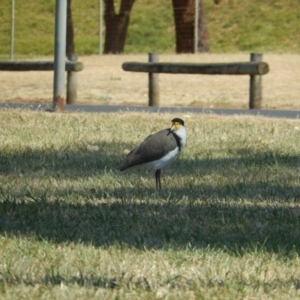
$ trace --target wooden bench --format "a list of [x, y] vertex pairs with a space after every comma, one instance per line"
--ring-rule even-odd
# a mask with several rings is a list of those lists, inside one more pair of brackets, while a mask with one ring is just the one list
[[159, 106], [159, 92], [158, 75], [159, 73], [182, 74], [194, 74], [217, 75], [250, 75], [249, 109], [261, 109], [262, 91], [262, 75], [269, 73], [269, 68], [268, 64], [262, 61], [262, 54], [256, 54], [252, 53], [250, 57], [250, 62], [219, 63], [205, 63], [201, 64], [189, 63], [158, 63], [158, 55], [154, 53], [149, 53], [149, 63], [131, 62], [125, 62], [121, 65], [124, 71], [139, 72], [145, 72], [149, 73], [149, 106]]
[[[0, 61], [0, 71], [54, 71], [54, 61]], [[75, 60], [70, 61], [66, 61], [65, 66], [65, 71], [67, 72], [66, 103], [72, 104], [76, 103], [77, 95], [77, 72], [82, 71], [84, 67], [82, 63]]]

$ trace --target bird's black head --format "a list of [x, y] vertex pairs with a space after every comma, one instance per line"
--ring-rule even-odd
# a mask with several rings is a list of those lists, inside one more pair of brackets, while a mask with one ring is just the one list
[[184, 121], [182, 119], [178, 118], [174, 118], [174, 120], [173, 118], [171, 122], [174, 124], [174, 123], [178, 123], [184, 126]]

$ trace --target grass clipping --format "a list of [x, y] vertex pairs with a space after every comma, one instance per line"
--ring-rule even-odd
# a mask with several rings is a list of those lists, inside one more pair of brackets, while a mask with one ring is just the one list
[[[4, 300], [23, 296], [25, 291], [29, 298], [53, 298], [110, 299], [119, 298], [142, 299], [201, 299], [264, 298], [281, 299], [287, 295], [292, 299], [299, 299], [300, 278], [298, 253], [300, 249], [299, 213], [300, 121], [240, 116], [223, 117], [211, 115], [180, 115], [119, 112], [114, 114], [92, 114], [76, 113], [54, 114], [37, 112], [1, 110], [0, 125], [0, 183], [0, 255], [3, 259], [0, 265], [0, 295]], [[163, 191], [155, 191], [154, 171], [140, 168], [119, 172], [117, 168], [124, 158], [126, 153], [150, 134], [170, 126], [172, 117], [180, 117], [185, 120], [188, 136], [187, 145], [180, 157], [162, 172]]]

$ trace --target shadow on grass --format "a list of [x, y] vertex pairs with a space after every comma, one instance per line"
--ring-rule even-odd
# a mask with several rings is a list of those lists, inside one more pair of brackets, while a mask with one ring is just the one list
[[287, 207], [271, 207], [265, 208], [258, 206], [229, 205], [222, 203], [214, 203], [172, 204], [171, 202], [154, 204], [147, 202], [136, 203], [132, 202], [110, 201], [106, 203], [86, 203], [82, 205], [67, 204], [61, 201], [50, 202], [38, 201], [31, 203], [20, 203], [5, 201], [0, 204], [1, 217], [0, 222], [0, 233], [9, 236], [35, 235], [43, 239], [51, 240], [56, 243], [66, 242], [85, 243], [91, 243], [96, 246], [109, 246], [115, 244], [138, 248], [164, 248], [170, 246], [175, 247], [205, 247], [209, 245], [214, 248], [226, 248], [232, 251], [252, 248], [258, 245], [264, 245], [269, 251], [295, 250], [300, 253], [300, 241], [299, 220], [292, 215]]
[[46, 172], [49, 176], [58, 174], [64, 178], [74, 178], [94, 175], [95, 172], [100, 173], [106, 171], [107, 168], [111, 169], [116, 169], [119, 164], [121, 164], [122, 156], [122, 150], [127, 148], [124, 144], [101, 142], [101, 145], [93, 145], [79, 144], [60, 149], [58, 150], [50, 147], [48, 148], [38, 150], [29, 148], [25, 150], [6, 151], [2, 149], [0, 156], [0, 174], [7, 175], [14, 174], [18, 174], [34, 176], [38, 176], [42, 172]]
[[[241, 149], [235, 151], [236, 156], [232, 158], [213, 159], [189, 159], [181, 158], [174, 163], [174, 175], [180, 173], [180, 176], [204, 176], [210, 174], [221, 174], [224, 178], [229, 176], [229, 181], [225, 182], [191, 183], [173, 189], [157, 192], [151, 188], [136, 187], [130, 188], [103, 188], [101, 193], [87, 194], [83, 191], [84, 199], [79, 204], [67, 198], [67, 193], [47, 194], [37, 190], [37, 197], [22, 199], [13, 191], [0, 193], [0, 234], [10, 236], [35, 235], [42, 239], [48, 239], [56, 243], [66, 242], [91, 243], [96, 246], [124, 245], [141, 249], [147, 248], [184, 247], [211, 247], [240, 252], [261, 245], [271, 251], [286, 251], [295, 250], [300, 253], [300, 233], [298, 216], [292, 213], [289, 206], [293, 202], [298, 202], [300, 195], [300, 187], [295, 185], [282, 184], [280, 178], [281, 167], [299, 169], [299, 156], [286, 156], [267, 152], [259, 153]], [[108, 169], [115, 169], [122, 160], [116, 149], [131, 148], [126, 145], [104, 146], [100, 152], [88, 152], [82, 149], [75, 151], [48, 151], [37, 152], [31, 151], [10, 155], [0, 154], [1, 175], [11, 175], [19, 171], [25, 176], [29, 174], [32, 178], [44, 175], [40, 171], [44, 169], [53, 176], [59, 175], [62, 179], [89, 176], [103, 172]], [[247, 182], [246, 174], [258, 172], [268, 167], [279, 173], [277, 177], [259, 182]], [[229, 183], [231, 174], [228, 170], [239, 169], [237, 176], [242, 177], [233, 183]], [[252, 203], [246, 204], [245, 199]], [[242, 165], [243, 171], [239, 170]]]

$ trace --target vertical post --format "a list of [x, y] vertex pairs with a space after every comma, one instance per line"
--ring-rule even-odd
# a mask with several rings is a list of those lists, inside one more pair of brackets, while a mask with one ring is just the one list
[[67, 16], [66, 35], [66, 53], [75, 53], [74, 34], [74, 30], [72, 14], [72, 9], [71, 4], [72, 6], [72, 0], [67, 0]]
[[103, 0], [99, 0], [99, 55], [102, 55], [103, 43], [102, 33], [103, 29], [102, 31], [103, 24], [102, 21], [103, 23]]
[[194, 30], [194, 52], [195, 54], [198, 53], [199, 34], [199, 0], [194, 0], [195, 2], [195, 13]]
[[[77, 72], [75, 71], [68, 71], [67, 74], [67, 90], [66, 95], [67, 93], [66, 102], [68, 104], [72, 104], [76, 103], [77, 97]], [[77, 60], [77, 55], [74, 53], [68, 53], [68, 55], [67, 56], [69, 61], [76, 62]]]
[[13, 61], [14, 59], [14, 31], [15, 15], [15, 0], [11, 0], [11, 37], [10, 54], [10, 60]]
[[[261, 107], [262, 93], [262, 76], [260, 75], [250, 75], [250, 82], [249, 105], [249, 109], [260, 109]], [[251, 62], [261, 62], [263, 54], [251, 53], [250, 58]]]
[[[158, 79], [159, 74], [157, 73], [148, 73], [149, 79], [148, 96], [149, 94], [149, 106], [159, 106], [159, 77]], [[159, 57], [158, 54], [154, 53], [149, 53], [148, 56], [148, 62], [150, 63], [157, 62], [159, 61]]]
[[66, 41], [66, 34], [67, 12], [67, 0], [56, 0], [55, 23], [55, 30], [54, 63], [54, 74], [53, 97], [53, 111], [64, 111], [64, 89], [65, 81], [64, 77], [65, 69], [65, 63]]

